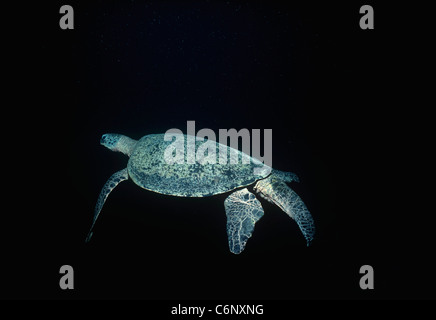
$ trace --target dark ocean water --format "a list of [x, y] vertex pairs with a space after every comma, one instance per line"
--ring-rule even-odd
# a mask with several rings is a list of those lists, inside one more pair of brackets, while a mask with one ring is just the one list
[[[282, 2], [192, 2], [110, 2], [96, 1], [91, 4], [71, 2], [75, 12], [75, 30], [56, 29], [58, 7], [49, 9], [56, 14], [43, 24], [54, 36], [53, 40], [41, 40], [40, 59], [49, 80], [41, 80], [39, 93], [52, 108], [42, 113], [41, 132], [56, 132], [46, 163], [50, 182], [35, 201], [40, 209], [39, 228], [27, 225], [36, 242], [24, 240], [25, 254], [15, 254], [17, 261], [34, 261], [39, 276], [34, 285], [25, 290], [15, 287], [9, 292], [11, 297], [74, 298], [223, 299], [356, 298], [418, 297], [426, 293], [417, 289], [425, 279], [397, 281], [410, 264], [403, 261], [402, 248], [408, 245], [397, 228], [391, 226], [391, 213], [383, 200], [388, 199], [382, 182], [375, 182], [387, 165], [383, 159], [384, 146], [378, 134], [386, 119], [382, 104], [371, 103], [382, 90], [382, 80], [376, 74], [383, 42], [359, 29], [358, 5], [298, 5]], [[277, 207], [260, 199], [266, 214], [257, 224], [244, 252], [237, 256], [228, 251], [224, 202], [227, 194], [206, 198], [182, 198], [165, 196], [141, 189], [130, 180], [119, 185], [110, 195], [97, 222], [92, 241], [86, 245], [84, 241], [92, 221], [94, 206], [101, 188], [111, 174], [126, 167], [128, 158], [121, 153], [113, 153], [99, 144], [101, 134], [115, 132], [137, 139], [147, 134], [162, 133], [173, 127], [186, 131], [187, 121], [195, 121], [196, 129], [209, 128], [218, 133], [219, 129], [272, 129], [273, 168], [296, 173], [302, 182], [289, 185], [301, 197], [313, 215], [317, 232], [312, 246], [308, 247], [296, 223]], [[68, 263], [75, 269], [75, 290], [66, 293], [58, 288], [59, 267]], [[359, 268], [367, 263], [375, 268], [375, 291], [361, 291]], [[26, 263], [21, 263], [19, 270], [24, 271]]]

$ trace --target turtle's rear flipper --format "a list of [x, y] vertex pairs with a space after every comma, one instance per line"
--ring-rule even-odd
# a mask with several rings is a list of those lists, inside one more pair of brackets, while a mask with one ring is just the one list
[[113, 174], [108, 180], [103, 187], [98, 198], [95, 209], [94, 213], [94, 217], [92, 225], [86, 239], [86, 242], [89, 242], [93, 234], [92, 230], [102, 208], [108, 196], [113, 189], [121, 182], [128, 179], [128, 175], [127, 168], [119, 171]]
[[280, 179], [276, 178], [274, 174], [269, 177], [259, 181], [255, 184], [254, 190], [259, 193], [261, 197], [277, 205], [293, 219], [296, 221], [306, 240], [309, 247], [315, 233], [315, 225], [312, 217], [306, 206], [299, 196]]
[[244, 189], [234, 192], [227, 197], [224, 203], [227, 217], [227, 231], [230, 251], [235, 254], [241, 253], [244, 249], [247, 241], [251, 236], [256, 222], [263, 216], [264, 212], [260, 202], [256, 199], [255, 195], [244, 188]]

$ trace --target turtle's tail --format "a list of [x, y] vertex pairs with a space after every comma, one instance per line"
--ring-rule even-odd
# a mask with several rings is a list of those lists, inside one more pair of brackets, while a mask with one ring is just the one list
[[309, 211], [304, 203], [298, 195], [290, 188], [286, 185], [285, 180], [280, 177], [275, 178], [274, 174], [267, 178], [259, 181], [255, 185], [254, 190], [259, 193], [261, 197], [278, 206], [292, 218], [296, 221], [307, 242], [308, 247], [314, 238], [315, 230], [314, 221]]

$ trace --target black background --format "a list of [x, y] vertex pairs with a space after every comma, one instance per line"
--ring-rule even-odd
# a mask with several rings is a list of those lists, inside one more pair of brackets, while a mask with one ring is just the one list
[[[2, 298], [133, 298], [156, 299], [247, 299], [423, 298], [434, 297], [430, 290], [434, 282], [430, 235], [423, 232], [426, 227], [409, 219], [411, 213], [417, 214], [405, 203], [410, 193], [398, 185], [409, 177], [406, 170], [393, 161], [394, 150], [401, 141], [401, 124], [397, 117], [398, 107], [392, 95], [398, 76], [398, 56], [394, 54], [397, 36], [392, 8], [375, 6], [375, 30], [360, 30], [359, 25], [361, 3], [316, 3], [221, 1], [156, 2], [124, 1], [67, 2], [74, 7], [75, 30], [61, 30], [59, 8], [66, 3], [54, 1], [51, 5], [35, 6], [37, 13], [21, 31], [20, 44], [25, 46], [18, 99], [26, 105], [25, 116], [17, 109], [24, 138], [32, 143], [18, 145], [18, 151], [27, 155], [18, 165], [22, 174], [10, 188], [21, 197], [12, 200], [20, 207], [11, 227], [5, 227]], [[112, 152], [99, 145], [100, 135], [115, 131], [137, 139], [144, 135], [178, 128], [186, 132], [187, 120], [194, 120], [197, 128], [273, 129], [273, 168], [295, 172], [302, 182], [291, 186], [307, 205], [315, 220], [317, 233], [312, 246], [307, 248], [297, 225], [277, 207], [262, 200], [265, 215], [259, 222], [243, 253], [236, 256], [228, 251], [224, 202], [227, 194], [199, 199], [169, 197], [143, 190], [130, 181], [120, 184], [109, 197], [97, 223], [92, 241], [86, 245], [84, 241], [92, 220], [94, 206], [101, 188], [110, 175], [127, 166], [127, 156]], [[59, 268], [66, 263], [74, 267], [75, 289], [63, 291], [59, 287]], [[375, 290], [361, 290], [359, 268], [367, 263], [375, 269]]]

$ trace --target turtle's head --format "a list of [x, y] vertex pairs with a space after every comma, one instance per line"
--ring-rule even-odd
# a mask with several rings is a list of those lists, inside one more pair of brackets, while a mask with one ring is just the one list
[[132, 152], [137, 142], [137, 141], [130, 138], [126, 136], [119, 134], [111, 133], [107, 133], [109, 134], [103, 134], [100, 141], [100, 144], [104, 146], [113, 151], [121, 152], [129, 156]]
[[113, 151], [119, 151], [117, 146], [122, 136], [121, 134], [116, 134], [110, 133], [108, 134], [103, 134], [100, 141], [100, 144], [104, 146]]

